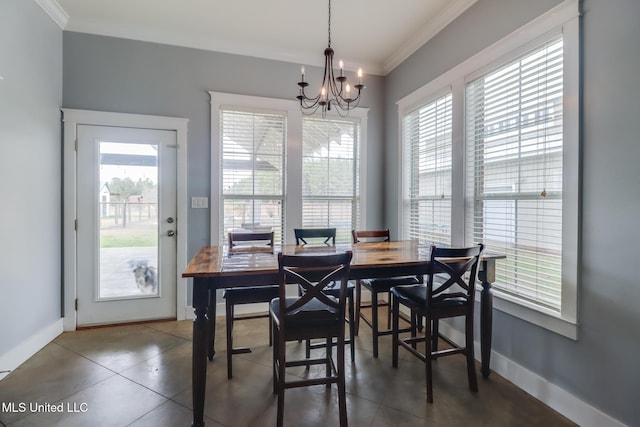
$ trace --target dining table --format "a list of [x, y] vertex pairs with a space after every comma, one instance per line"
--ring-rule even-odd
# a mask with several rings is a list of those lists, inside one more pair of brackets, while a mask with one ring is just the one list
[[[193, 427], [204, 427], [204, 407], [208, 359], [212, 361], [215, 353], [215, 329], [217, 290], [234, 287], [270, 285], [278, 284], [278, 268], [277, 253], [305, 255], [353, 251], [349, 277], [350, 280], [411, 275], [425, 275], [429, 273], [431, 244], [423, 244], [416, 240], [405, 241], [365, 242], [355, 244], [317, 245], [283, 245], [268, 249], [260, 248], [241, 253], [230, 251], [227, 246], [205, 246], [199, 250], [182, 273], [182, 277], [193, 279], [192, 302], [194, 313], [192, 345], [192, 375]], [[505, 255], [483, 252], [480, 262], [478, 278], [482, 288], [480, 292], [480, 326], [481, 372], [485, 378], [489, 376], [492, 332], [492, 315], [493, 307], [491, 285], [495, 280], [495, 263]]]

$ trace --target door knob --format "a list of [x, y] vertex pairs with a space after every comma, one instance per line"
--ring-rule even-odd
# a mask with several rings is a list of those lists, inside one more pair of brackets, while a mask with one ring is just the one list
[[175, 235], [175, 231], [171, 230], [170, 229], [167, 233], [168, 237], [169, 235], [170, 237]]

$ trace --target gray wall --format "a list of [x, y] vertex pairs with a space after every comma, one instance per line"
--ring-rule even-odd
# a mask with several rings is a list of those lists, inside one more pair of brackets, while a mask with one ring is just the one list
[[[629, 425], [640, 426], [640, 406], [638, 400], [640, 377], [637, 361], [640, 350], [640, 288], [637, 256], [631, 251], [639, 241], [638, 210], [640, 206], [640, 144], [637, 139], [640, 134], [640, 90], [637, 83], [640, 67], [640, 2], [636, 0], [584, 0], [583, 30], [582, 34], [583, 112], [582, 139], [583, 175], [579, 316], [579, 341], [573, 341], [500, 312], [494, 311], [494, 350], [613, 417]], [[386, 157], [386, 221], [397, 228], [397, 162], [398, 122], [395, 102], [557, 4], [560, 0], [479, 0], [474, 6], [387, 76], [385, 81]]]
[[[0, 16], [0, 76], [4, 77], [0, 82], [0, 184], [2, 237], [0, 243], [0, 356], [36, 333], [58, 321], [61, 313], [61, 167], [60, 108], [62, 97], [62, 31], [34, 1], [14, 0], [2, 0]], [[0, 365], [0, 371], [8, 368]]]
[[[64, 32], [64, 107], [71, 108], [183, 117], [189, 119], [188, 138], [188, 196], [209, 196], [210, 192], [210, 90], [223, 92], [288, 99], [296, 99], [300, 66], [295, 64], [200, 50], [70, 32]], [[369, 192], [366, 207], [371, 226], [378, 227], [382, 225], [383, 215], [382, 200], [383, 176], [380, 172], [382, 165], [383, 143], [382, 77], [366, 76], [367, 87], [360, 106], [370, 108], [369, 114], [367, 164]], [[200, 247], [209, 243], [210, 211], [206, 209], [189, 209], [188, 226], [188, 256], [193, 256]], [[309, 82], [320, 82], [322, 69], [306, 66]]]

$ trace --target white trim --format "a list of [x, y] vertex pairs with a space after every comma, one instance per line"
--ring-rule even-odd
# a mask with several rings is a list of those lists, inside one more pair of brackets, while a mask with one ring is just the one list
[[[492, 350], [491, 355], [491, 371], [503, 377], [527, 393], [582, 427], [598, 427], [602, 426], [619, 427], [625, 427], [623, 423], [615, 419], [544, 378], [525, 368], [506, 357]], [[445, 322], [440, 322], [440, 331], [457, 343], [464, 343], [464, 334]], [[480, 355], [480, 343], [475, 341], [475, 354]], [[483, 393], [481, 387], [479, 393]], [[492, 381], [490, 376], [488, 381]]]
[[69, 16], [64, 10], [57, 2], [56, 0], [34, 0], [54, 21], [60, 28], [64, 30], [66, 26], [69, 19]]
[[114, 126], [169, 130], [176, 130], [177, 146], [177, 216], [176, 249], [176, 320], [185, 320], [183, 308], [187, 300], [186, 284], [187, 280], [182, 278], [181, 274], [187, 266], [187, 233], [188, 227], [187, 204], [187, 129], [188, 119], [182, 118], [85, 110], [63, 109], [63, 171], [64, 192], [63, 205], [64, 212], [63, 223], [64, 233], [63, 237], [64, 245], [64, 331], [72, 331], [76, 329], [77, 315], [75, 308], [75, 300], [77, 296], [76, 259], [77, 252], [76, 235], [74, 224], [77, 203], [76, 184], [76, 157], [75, 144], [78, 125]]
[[10, 372], [14, 370], [52, 341], [63, 332], [63, 319], [59, 319], [33, 334], [8, 351], [0, 355], [0, 381], [6, 377]]

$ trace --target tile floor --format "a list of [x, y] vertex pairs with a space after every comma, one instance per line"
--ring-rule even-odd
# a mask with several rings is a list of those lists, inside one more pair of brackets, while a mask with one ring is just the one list
[[[61, 335], [0, 382], [0, 426], [11, 426], [175, 427], [191, 425], [191, 321], [183, 321], [89, 329]], [[468, 391], [463, 357], [457, 356], [437, 360], [434, 369], [434, 404], [425, 403], [424, 365], [401, 349], [399, 369], [392, 369], [390, 357], [390, 337], [382, 337], [379, 359], [372, 358], [370, 329], [363, 324], [356, 345], [356, 361], [352, 364], [347, 356], [347, 402], [350, 427], [415, 426], [533, 426], [546, 427], [575, 425], [565, 418], [494, 373], [486, 380], [479, 375], [479, 391], [476, 395]], [[212, 427], [275, 426], [276, 399], [272, 392], [271, 350], [268, 344], [266, 319], [249, 320], [236, 323], [235, 333], [237, 345], [251, 345], [254, 352], [234, 356], [234, 378], [227, 381], [224, 342], [224, 318], [219, 318], [217, 330], [217, 352], [213, 362], [208, 364], [205, 410], [206, 425]], [[322, 386], [287, 391], [285, 402], [285, 426], [337, 426], [337, 398], [335, 388], [328, 391]], [[302, 344], [290, 343], [291, 352], [301, 351]]]

